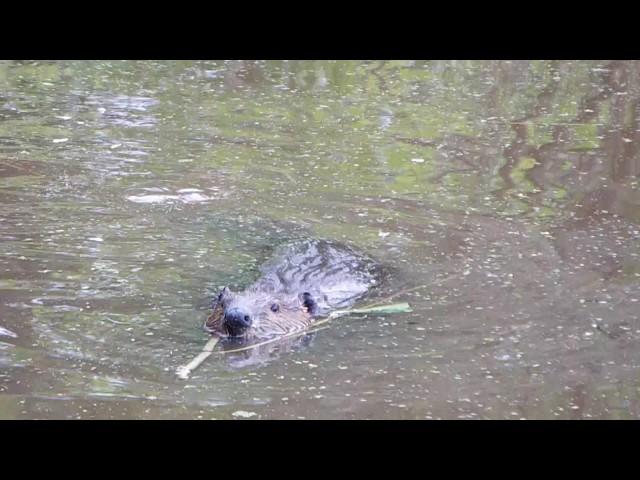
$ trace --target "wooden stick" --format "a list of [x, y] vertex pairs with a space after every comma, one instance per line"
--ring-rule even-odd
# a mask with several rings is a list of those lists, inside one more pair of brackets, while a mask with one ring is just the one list
[[[411, 312], [411, 306], [407, 303], [396, 304], [383, 306], [372, 306], [355, 309], [349, 309], [334, 311], [327, 318], [314, 322], [309, 329], [278, 336], [272, 339], [257, 343], [249, 346], [236, 349], [216, 352], [222, 354], [227, 354], [245, 351], [257, 348], [261, 346], [280, 341], [287, 338], [299, 336], [320, 330], [317, 327], [338, 317], [353, 313], [386, 313]], [[214, 349], [221, 337], [213, 336], [203, 348], [202, 352], [192, 360], [189, 364], [178, 367], [176, 373], [180, 379], [187, 379], [192, 371], [194, 370], [212, 354]]]
[[393, 310], [400, 312], [411, 312], [411, 306], [407, 303], [400, 303], [391, 305], [372, 307], [365, 307], [357, 309], [349, 309], [334, 311], [326, 318], [315, 322], [311, 325], [311, 329], [306, 329], [298, 332], [294, 332], [255, 344], [237, 349], [221, 351], [220, 354], [226, 354], [239, 352], [248, 350], [279, 341], [285, 338], [299, 336], [317, 331], [328, 327], [315, 328], [330, 321], [338, 317], [353, 313], [389, 313]]
[[177, 368], [176, 373], [180, 379], [187, 379], [192, 371], [196, 368], [213, 353], [213, 349], [219, 341], [221, 337], [212, 336], [210, 340], [204, 345], [202, 352], [186, 365], [181, 366]]
[[361, 308], [353, 309], [338, 310], [330, 313], [327, 319], [333, 319], [350, 314], [385, 313], [409, 313], [413, 311], [408, 303], [397, 303], [399, 304], [385, 305], [373, 304], [369, 306]]
[[376, 307], [382, 305], [386, 302], [400, 295], [411, 292], [423, 289], [431, 286], [429, 285], [422, 285], [407, 289], [401, 291], [391, 295], [383, 298], [378, 301], [367, 306], [362, 308], [371, 308]]
[[[317, 328], [309, 329], [284, 335], [281, 335], [269, 340], [254, 344], [248, 346], [235, 349], [215, 352], [221, 354], [227, 354], [240, 352], [250, 350], [261, 346], [280, 341], [286, 338], [300, 336], [312, 333], [329, 327], [323, 327], [321, 328]], [[315, 327], [321, 323], [325, 323], [329, 320], [327, 319], [321, 321], [314, 324], [313, 327]]]

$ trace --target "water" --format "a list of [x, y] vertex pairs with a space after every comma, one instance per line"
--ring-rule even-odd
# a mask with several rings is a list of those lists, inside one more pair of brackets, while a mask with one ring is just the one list
[[[640, 414], [640, 242], [640, 62], [551, 62], [377, 62], [0, 62], [0, 418], [402, 418], [637, 418]], [[281, 243], [306, 236], [347, 241], [383, 262], [393, 274], [387, 294], [424, 286], [395, 298], [412, 303], [413, 314], [342, 318], [316, 334], [311, 344], [261, 364], [240, 367], [222, 358], [209, 358], [187, 382], [176, 378], [175, 368], [196, 356], [208, 338], [200, 329], [214, 295], [223, 284], [238, 290], [254, 281], [260, 266]]]

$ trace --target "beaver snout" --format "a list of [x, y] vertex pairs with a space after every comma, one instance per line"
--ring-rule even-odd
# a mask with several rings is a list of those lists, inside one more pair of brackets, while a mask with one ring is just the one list
[[223, 325], [230, 336], [242, 336], [246, 330], [250, 328], [252, 324], [252, 320], [250, 315], [238, 308], [234, 308], [225, 312]]

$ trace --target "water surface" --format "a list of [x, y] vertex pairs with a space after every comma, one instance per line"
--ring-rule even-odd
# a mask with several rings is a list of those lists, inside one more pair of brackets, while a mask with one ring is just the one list
[[[535, 62], [516, 61], [103, 62], [0, 62], [0, 418], [362, 418], [637, 418], [640, 414], [640, 243], [640, 63], [615, 61]], [[213, 296], [223, 284], [239, 289], [255, 280], [259, 267], [281, 243], [306, 236], [345, 241], [383, 262], [394, 274], [387, 294], [424, 286], [395, 298], [412, 304], [413, 314], [343, 318], [315, 335], [311, 343], [267, 362], [240, 367], [227, 359], [209, 359], [187, 382], [177, 379], [173, 370], [196, 355], [208, 338], [200, 329]]]

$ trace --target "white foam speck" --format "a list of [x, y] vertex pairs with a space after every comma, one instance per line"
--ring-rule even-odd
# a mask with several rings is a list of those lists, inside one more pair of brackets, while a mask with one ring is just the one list
[[232, 416], [240, 418], [248, 418], [258, 415], [254, 412], [249, 412], [240, 410], [235, 412], [234, 413], [233, 411]]
[[189, 194], [184, 194], [180, 196], [180, 200], [186, 203], [193, 203], [204, 202], [210, 199], [206, 196], [199, 193], [187, 193]]
[[5, 328], [0, 326], [0, 335], [6, 336], [14, 338], [17, 338], [18, 336], [17, 334]]
[[169, 200], [175, 199], [179, 199], [179, 197], [174, 195], [140, 195], [138, 196], [131, 196], [127, 197], [128, 200], [137, 203], [163, 203]]

